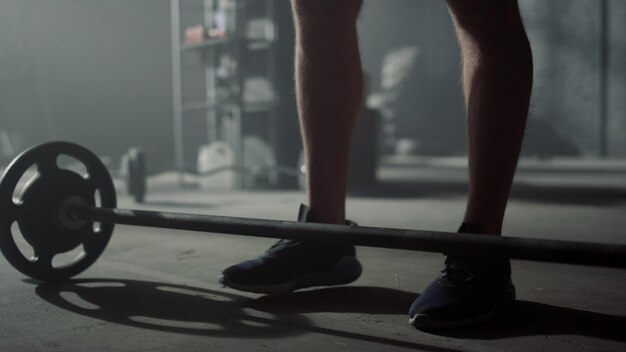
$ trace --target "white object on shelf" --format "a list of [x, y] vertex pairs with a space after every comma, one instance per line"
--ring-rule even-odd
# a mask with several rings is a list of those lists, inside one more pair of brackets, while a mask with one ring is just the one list
[[227, 144], [222, 142], [215, 142], [201, 147], [200, 147], [197, 160], [197, 169], [199, 174], [198, 183], [202, 189], [235, 189], [235, 171], [230, 168], [235, 164], [235, 154], [231, 147]]
[[263, 103], [268, 103], [272, 102], [274, 97], [274, 93], [273, 88], [271, 82], [267, 78], [263, 77], [253, 77], [247, 78], [244, 82], [244, 88], [243, 101], [248, 104]]

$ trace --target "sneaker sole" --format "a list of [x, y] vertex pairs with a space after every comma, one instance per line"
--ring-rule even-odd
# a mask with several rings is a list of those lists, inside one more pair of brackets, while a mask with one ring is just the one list
[[362, 267], [360, 263], [356, 258], [351, 256], [342, 258], [329, 272], [313, 273], [301, 276], [289, 281], [277, 284], [267, 285], [248, 285], [237, 283], [230, 281], [223, 274], [218, 281], [225, 286], [241, 291], [248, 292], [266, 294], [280, 294], [289, 293], [299, 289], [320, 286], [331, 286], [344, 285], [356, 281], [360, 276], [362, 272]]
[[442, 321], [432, 320], [428, 314], [417, 314], [409, 319], [409, 324], [418, 329], [448, 329], [464, 327], [480, 324], [488, 321], [505, 311], [511, 309], [515, 301], [515, 289], [512, 283], [510, 284], [505, 291], [493, 309], [482, 315], [463, 320], [453, 321]]

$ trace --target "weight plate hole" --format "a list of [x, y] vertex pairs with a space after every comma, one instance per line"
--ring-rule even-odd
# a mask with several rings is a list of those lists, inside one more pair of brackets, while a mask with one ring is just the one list
[[[94, 193], [94, 197], [95, 207], [99, 207], [98, 208], [102, 206], [100, 191], [97, 188]], [[101, 232], [101, 223], [99, 222], [93, 222], [93, 232], [96, 233], [96, 234]]]
[[99, 207], [98, 208], [102, 206], [100, 191], [97, 188], [94, 193], [94, 197], [95, 207]]
[[[172, 329], [178, 329], [202, 331], [207, 331], [207, 332], [224, 330], [225, 328], [218, 324], [208, 321], [184, 321], [169, 319], [161, 317], [154, 317], [139, 315], [133, 315], [127, 318], [134, 323], [138, 323], [143, 326], [151, 326], [159, 328]], [[193, 312], [189, 312], [189, 314], [193, 314]]]
[[16, 220], [11, 226], [11, 232], [14, 242], [22, 255], [29, 260], [34, 261], [34, 256], [35, 254], [34, 249], [26, 240], [23, 236], [20, 230], [19, 225]]
[[177, 294], [187, 295], [195, 297], [209, 299], [212, 301], [216, 301], [225, 302], [231, 301], [233, 300], [229, 297], [221, 295], [204, 293], [199, 291], [192, 288], [187, 288], [175, 286], [168, 286], [164, 285], [162, 286], [156, 286], [155, 288], [160, 291]]
[[62, 154], [57, 157], [56, 163], [59, 168], [75, 172], [83, 177], [87, 177], [88, 174], [86, 166], [82, 162], [75, 158], [65, 154]]
[[81, 244], [71, 250], [66, 252], [56, 254], [52, 260], [52, 267], [56, 269], [71, 265], [78, 261], [85, 255], [85, 251], [83, 245]]
[[117, 288], [126, 287], [126, 284], [122, 282], [106, 281], [96, 281], [88, 282], [90, 281], [86, 281], [82, 282], [78, 282], [73, 285], [83, 288]]
[[100, 307], [82, 298], [77, 292], [69, 291], [63, 291], [59, 293], [62, 298], [68, 302], [76, 306], [85, 310], [90, 310], [94, 311], [100, 309]]
[[13, 192], [12, 197], [13, 203], [17, 205], [21, 203], [23, 191], [24, 191], [27, 185], [39, 175], [37, 165], [33, 165], [27, 169], [20, 178], [17, 183]]

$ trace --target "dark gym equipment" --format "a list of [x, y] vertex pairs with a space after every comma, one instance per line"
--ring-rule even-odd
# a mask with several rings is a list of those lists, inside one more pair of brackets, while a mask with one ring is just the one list
[[[334, 241], [341, 240], [364, 246], [436, 252], [461, 255], [475, 255], [612, 267], [626, 267], [626, 245], [621, 245], [478, 235], [425, 231], [308, 223], [297, 222], [132, 210], [115, 208], [116, 200], [112, 182], [108, 172], [97, 157], [84, 148], [67, 142], [52, 142], [31, 148], [19, 155], [8, 167], [0, 181], [0, 248], [9, 262], [23, 273], [36, 279], [48, 281], [66, 278], [75, 275], [89, 267], [103, 251], [111, 235], [114, 224], [122, 224], [241, 235], [302, 240]], [[86, 176], [60, 169], [55, 160], [61, 155], [68, 155], [84, 163], [87, 171]], [[53, 267], [52, 262], [54, 255], [68, 251], [82, 244], [85, 251], [75, 261], [60, 268]], [[12, 236], [11, 227], [16, 221], [23, 235], [34, 250], [35, 256], [28, 260], [19, 250]], [[37, 171], [24, 188], [20, 198], [17, 202], [12, 198], [22, 176], [31, 165], [36, 165]]]
[[145, 156], [143, 152], [140, 148], [134, 147], [121, 157], [121, 173], [123, 176], [128, 194], [132, 195], [134, 200], [138, 203], [143, 203], [147, 189], [147, 170]]

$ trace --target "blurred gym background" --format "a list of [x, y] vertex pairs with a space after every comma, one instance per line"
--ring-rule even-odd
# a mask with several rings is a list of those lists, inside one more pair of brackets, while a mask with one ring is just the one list
[[[103, 157], [112, 169], [118, 168], [123, 154], [133, 146], [144, 152], [149, 174], [176, 173], [178, 182], [225, 188], [297, 188], [302, 181], [301, 147], [293, 89], [293, 26], [289, 5], [285, 0], [234, 1], [230, 0], [1, 0], [0, 5], [0, 165], [4, 166], [16, 153], [36, 143], [51, 140], [67, 140], [82, 144]], [[466, 153], [463, 102], [459, 84], [459, 54], [447, 10], [441, 0], [366, 0], [359, 26], [367, 98], [354, 141], [351, 183], [367, 185], [386, 174], [380, 169], [408, 166], [463, 166]], [[534, 52], [535, 82], [522, 165], [600, 169], [610, 166], [625, 171], [626, 165], [626, 3], [622, 0], [519, 0]]]

